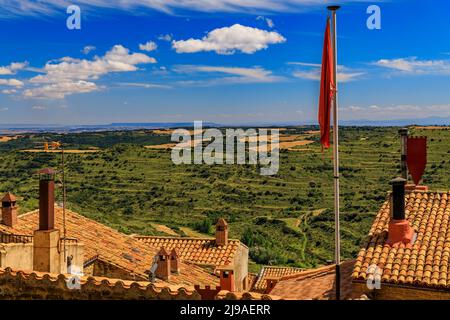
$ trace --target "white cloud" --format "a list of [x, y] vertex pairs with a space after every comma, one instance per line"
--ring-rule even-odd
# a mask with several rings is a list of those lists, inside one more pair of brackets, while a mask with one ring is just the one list
[[274, 28], [275, 26], [275, 25], [272, 19], [262, 16], [258, 16], [256, 19], [256, 20], [260, 20], [265, 22], [269, 28]]
[[271, 71], [258, 67], [249, 68], [235, 67], [213, 66], [180, 65], [175, 67], [173, 71], [180, 73], [212, 73], [226, 76], [214, 79], [210, 79], [206, 81], [188, 81], [183, 83], [188, 84], [201, 84], [205, 85], [239, 83], [268, 83], [280, 81], [284, 78], [273, 75]]
[[86, 46], [80, 51], [86, 55], [90, 53], [92, 51], [96, 50], [96, 47], [94, 46], [88, 45], [90, 46]]
[[34, 98], [57, 99], [63, 99], [66, 95], [70, 95], [76, 93], [86, 93], [99, 90], [99, 89], [95, 83], [80, 80], [78, 81], [69, 81], [54, 83], [31, 89], [24, 90], [23, 96], [27, 98]]
[[140, 53], [130, 53], [129, 50], [121, 45], [116, 45], [102, 57], [96, 56], [93, 60], [81, 59], [77, 59], [69, 57], [64, 57], [56, 61], [51, 61], [47, 62], [43, 69], [44, 74], [36, 76], [30, 79], [30, 83], [44, 86], [42, 86], [24, 91], [24, 96], [30, 98], [34, 97], [45, 98], [61, 99], [68, 95], [76, 93], [84, 93], [98, 90], [98, 87], [91, 80], [97, 80], [102, 76], [114, 72], [129, 72], [137, 70], [137, 65], [142, 64], [156, 63], [155, 59], [144, 54]]
[[187, 40], [172, 41], [172, 46], [176, 51], [178, 53], [192, 53], [204, 51], [213, 51], [219, 54], [232, 54], [238, 51], [248, 54], [267, 48], [271, 44], [283, 43], [287, 40], [279, 33], [272, 31], [271, 32], [264, 30], [235, 24], [234, 26], [220, 28], [210, 31], [206, 36], [201, 39], [196, 39], [192, 38]]
[[17, 71], [24, 69], [28, 64], [28, 62], [14, 62], [7, 66], [0, 66], [0, 75], [11, 75], [17, 73]]
[[422, 75], [426, 74], [443, 75], [450, 75], [450, 59], [440, 60], [420, 60], [415, 57], [407, 57], [409, 58], [387, 59], [381, 59], [372, 64], [377, 66], [386, 68], [397, 71], [404, 74], [413, 74]]
[[19, 88], [23, 86], [25, 84], [21, 81], [16, 79], [0, 79], [0, 85], [12, 86], [13, 87]]
[[349, 120], [359, 120], [363, 119], [368, 120], [383, 120], [416, 119], [432, 117], [450, 117], [450, 104], [428, 105], [420, 105], [400, 104], [398, 105], [394, 105], [380, 106], [376, 105], [362, 106], [356, 106], [354, 105], [340, 108], [342, 115], [342, 119]]
[[145, 88], [153, 88], [168, 89], [172, 87], [168, 85], [157, 84], [151, 83], [140, 83], [132, 82], [128, 82], [126, 83], [119, 83], [119, 85], [124, 86], [136, 87]]
[[9, 94], [7, 95], [14, 94], [18, 91], [15, 89], [6, 89], [2, 90], [3, 95], [4, 94]]
[[[300, 70], [296, 70], [293, 72], [293, 76], [298, 78], [310, 80], [320, 80], [321, 76], [321, 65], [319, 64], [299, 62], [288, 62], [288, 64], [293, 65], [301, 66], [302, 67], [307, 67]], [[342, 83], [354, 81], [359, 79], [359, 78], [366, 73], [351, 70], [351, 69], [341, 65], [338, 65], [337, 72], [337, 78], [338, 82]]]
[[139, 49], [143, 51], [147, 51], [149, 52], [153, 51], [157, 49], [157, 45], [156, 43], [152, 41], [148, 41], [147, 43], [143, 44], [139, 44]]
[[158, 36], [158, 40], [165, 41], [169, 42], [172, 41], [173, 37], [173, 35], [171, 34], [166, 34]]
[[46, 110], [46, 107], [44, 106], [39, 105], [36, 105], [32, 106], [32, 109], [35, 110]]

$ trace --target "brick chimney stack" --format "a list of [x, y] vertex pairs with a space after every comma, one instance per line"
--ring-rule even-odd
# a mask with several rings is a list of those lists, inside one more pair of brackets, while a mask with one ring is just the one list
[[228, 242], [228, 225], [226, 221], [222, 218], [220, 218], [217, 223], [216, 226], [215, 240], [217, 246], [226, 246]]
[[235, 290], [234, 272], [233, 269], [225, 267], [219, 267], [220, 275], [220, 284], [221, 290], [226, 290], [232, 292], [236, 291]]
[[5, 194], [1, 201], [2, 203], [2, 222], [3, 224], [12, 228], [17, 224], [17, 220], [18, 208], [16, 205], [17, 200], [15, 196], [9, 192]]
[[55, 229], [54, 220], [54, 178], [56, 171], [52, 169], [43, 169], [38, 172], [40, 180], [39, 183], [39, 229], [34, 231], [33, 252], [33, 270], [43, 272], [60, 273], [61, 269], [61, 258], [59, 252], [60, 233], [58, 229]]
[[414, 231], [406, 219], [405, 208], [405, 191], [406, 179], [400, 178], [396, 178], [391, 181], [392, 187], [391, 201], [390, 205], [391, 211], [391, 220], [389, 224], [388, 231], [388, 238], [387, 242], [390, 246], [398, 243], [411, 244], [414, 240]]
[[177, 249], [175, 248], [173, 248], [170, 254], [170, 264], [171, 272], [177, 274], [179, 274], [180, 270], [180, 257]]
[[170, 259], [170, 255], [164, 247], [161, 247], [160, 251], [158, 252], [157, 267], [155, 274], [156, 277], [166, 281], [170, 279], [171, 270]]
[[39, 230], [50, 230], [54, 229], [54, 203], [55, 199], [54, 194], [55, 183], [54, 178], [56, 171], [49, 169], [44, 169], [38, 172], [40, 180], [39, 183]]

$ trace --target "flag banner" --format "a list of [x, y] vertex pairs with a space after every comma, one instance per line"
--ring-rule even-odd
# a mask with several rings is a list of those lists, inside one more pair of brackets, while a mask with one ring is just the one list
[[321, 78], [318, 119], [320, 128], [320, 140], [323, 148], [330, 148], [330, 130], [331, 108], [333, 96], [335, 88], [333, 77], [334, 72], [333, 55], [330, 32], [330, 21], [328, 18], [327, 20], [324, 40], [322, 61]]
[[418, 185], [424, 173], [427, 162], [427, 137], [408, 137], [407, 142], [407, 163], [408, 169], [410, 173], [415, 184]]

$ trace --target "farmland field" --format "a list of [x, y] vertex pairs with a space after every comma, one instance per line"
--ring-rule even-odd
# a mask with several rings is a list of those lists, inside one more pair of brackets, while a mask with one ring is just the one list
[[[170, 148], [155, 147], [170, 144], [170, 136], [166, 130], [153, 132], [148, 130], [115, 132], [55, 134], [23, 134], [15, 139], [4, 139], [0, 146], [0, 192], [10, 191], [18, 196], [22, 213], [38, 207], [37, 178], [34, 174], [38, 169], [49, 166], [59, 168], [60, 153], [22, 151], [36, 148], [36, 144], [45, 141], [60, 140], [70, 149], [78, 152], [66, 154], [66, 171], [68, 206], [78, 212], [126, 233], [193, 236], [213, 234], [213, 226], [218, 217], [224, 217], [230, 224], [230, 236], [241, 240], [250, 247], [251, 266], [253, 271], [266, 264], [288, 265], [307, 268], [327, 263], [333, 256], [333, 221], [332, 154], [330, 149], [322, 153], [315, 127], [287, 127], [281, 132], [286, 138], [280, 139], [288, 148], [280, 150], [280, 169], [277, 175], [270, 177], [259, 175], [259, 167], [251, 165], [174, 165], [170, 158]], [[342, 127], [341, 132], [341, 167], [342, 253], [345, 259], [355, 256], [378, 208], [384, 200], [389, 189], [389, 181], [400, 173], [398, 128], [382, 127]], [[433, 190], [450, 190], [450, 131], [439, 128], [410, 127], [411, 134], [428, 136], [428, 164], [423, 182]], [[58, 202], [62, 194], [58, 191]]]

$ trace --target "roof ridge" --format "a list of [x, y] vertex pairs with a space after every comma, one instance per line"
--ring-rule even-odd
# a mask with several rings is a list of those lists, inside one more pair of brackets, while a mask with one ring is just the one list
[[[213, 237], [186, 237], [178, 236], [180, 237], [174, 236], [150, 236], [140, 235], [132, 234], [134, 235], [130, 235], [130, 237], [138, 239], [140, 238], [143, 239], [154, 238], [154, 239], [158, 238], [167, 239], [171, 239], [190, 240], [214, 240], [217, 238]], [[229, 238], [228, 241], [236, 241], [240, 242], [240, 240], [239, 239]]]

